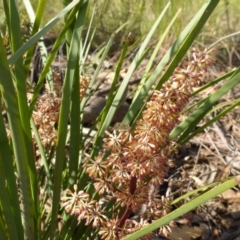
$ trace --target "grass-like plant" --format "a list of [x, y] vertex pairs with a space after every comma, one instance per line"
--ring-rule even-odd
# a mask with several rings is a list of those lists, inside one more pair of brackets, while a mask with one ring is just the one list
[[[32, 29], [28, 40], [23, 44], [21, 32], [21, 19], [17, 1], [3, 0], [8, 36], [0, 35], [0, 85], [2, 114], [0, 118], [0, 189], [0, 239], [141, 239], [150, 239], [157, 228], [162, 235], [167, 235], [170, 230], [166, 224], [170, 221], [234, 186], [239, 182], [237, 177], [208, 186], [209, 191], [171, 212], [171, 202], [159, 195], [158, 187], [167, 175], [167, 168], [172, 165], [168, 162], [169, 155], [173, 153], [178, 144], [186, 142], [200, 131], [238, 105], [237, 101], [203, 126], [195, 131], [195, 126], [208, 114], [220, 98], [239, 83], [239, 68], [201, 87], [200, 91], [211, 85], [229, 78], [218, 91], [198, 103], [196, 108], [183, 122], [179, 123], [179, 116], [193, 94], [193, 88], [200, 83], [201, 78], [213, 62], [212, 49], [193, 50], [190, 61], [181, 61], [217, 5], [218, 1], [209, 1], [203, 5], [155, 67], [154, 60], [177, 15], [172, 19], [155, 46], [149, 44], [156, 30], [170, 7], [170, 1], [165, 7], [148, 33], [139, 45], [138, 50], [122, 82], [118, 88], [118, 79], [125, 59], [130, 49], [128, 35], [125, 41], [115, 68], [115, 74], [105, 106], [87, 134], [83, 130], [84, 108], [96, 85], [94, 85], [116, 35], [127, 23], [119, 27], [96, 53], [98, 64], [96, 69], [92, 68], [94, 60], [86, 67], [87, 58], [96, 30], [93, 24], [95, 5], [91, 6], [93, 12], [84, 39], [83, 32], [89, 0], [64, 1], [65, 8], [40, 30], [40, 24], [46, 1], [39, 1], [36, 16], [31, 9], [31, 4], [25, 1], [27, 11], [32, 22]], [[114, 115], [121, 106], [130, 78], [147, 55], [149, 60], [127, 113], [119, 126], [110, 127]], [[62, 85], [59, 85], [59, 76], [51, 71], [51, 65], [64, 38], [66, 41], [67, 65]], [[32, 86], [30, 95], [28, 77], [36, 43], [40, 46], [43, 69], [36, 84]], [[50, 51], [48, 54], [41, 39], [63, 17], [65, 22]], [[86, 147], [92, 135], [96, 131], [90, 148]], [[89, 67], [94, 70], [92, 76], [88, 75]], [[7, 44], [11, 52], [4, 51]]]

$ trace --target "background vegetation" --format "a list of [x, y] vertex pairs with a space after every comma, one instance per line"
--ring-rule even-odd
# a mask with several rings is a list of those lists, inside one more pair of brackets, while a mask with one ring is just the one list
[[[124, 23], [128, 21], [128, 24], [117, 36], [115, 40], [116, 46], [115, 44], [116, 49], [119, 49], [121, 43], [126, 36], [131, 32], [135, 40], [147, 33], [154, 22], [168, 1], [166, 0], [159, 1], [155, 0], [151, 0], [147, 2], [143, 0], [137, 1], [122, 1], [116, 0], [113, 5], [110, 0], [106, 1], [102, 0], [97, 2], [97, 10], [93, 21], [98, 23], [98, 29], [92, 47], [96, 47], [103, 43], [112, 33], [114, 31]], [[231, 34], [239, 32], [238, 25], [240, 18], [239, 14], [240, 8], [237, 0], [222, 0], [219, 4], [198, 37], [196, 43], [203, 45], [208, 45], [215, 42], [221, 38]], [[173, 25], [165, 41], [166, 47], [169, 47], [169, 43], [173, 41], [179, 34], [183, 28], [190, 20], [206, 0], [193, 1], [189, 0], [185, 0], [181, 2], [177, 1], [172, 1], [170, 9], [166, 14], [154, 36], [158, 38], [169, 23], [169, 22], [180, 8], [181, 11]], [[53, 1], [47, 0], [46, 3], [47, 7], [44, 11], [41, 26], [44, 25], [63, 8], [63, 2], [59, 1]], [[227, 38], [218, 45], [219, 48], [227, 48], [223, 54], [229, 55], [234, 51], [233, 48], [238, 52], [239, 37], [239, 33], [234, 36]], [[64, 23], [63, 19], [48, 32], [48, 38], [55, 37], [59, 30]], [[92, 12], [93, 0], [91, 0], [86, 19], [85, 31], [86, 32]], [[5, 26], [3, 9], [1, 6], [0, 11], [0, 24]], [[27, 18], [26, 10], [20, 1], [20, 9], [22, 16]], [[31, 0], [34, 10], [36, 11], [38, 1]], [[104, 8], [100, 20], [99, 18], [102, 6]]]
[[[122, 1], [116, 0], [112, 5], [111, 0], [105, 1], [97, 1], [97, 6], [98, 10], [95, 15], [94, 21], [100, 23], [95, 38], [95, 47], [101, 44], [121, 25], [126, 22], [129, 24], [116, 36], [117, 45], [119, 48], [119, 42], [122, 42], [129, 32], [132, 32], [135, 39], [147, 33], [168, 1], [166, 0], [159, 1], [155, 0], [151, 0], [147, 2], [143, 0], [137, 1]], [[239, 14], [240, 8], [237, 0], [222, 0], [219, 4], [203, 29], [197, 39], [198, 44], [207, 45], [213, 43], [223, 37], [233, 33], [239, 32], [238, 25], [240, 18]], [[169, 42], [172, 42], [173, 39], [177, 37], [183, 28], [190, 20], [206, 0], [193, 1], [189, 0], [185, 0], [183, 1], [173, 1], [169, 11], [164, 15], [166, 16], [158, 27], [158, 30], [155, 34], [156, 39], [162, 33], [178, 10], [181, 9], [181, 12], [178, 16], [165, 42], [166, 46], [169, 46]], [[44, 17], [42, 22], [42, 26], [44, 24], [59, 12], [63, 5], [61, 1], [56, 1], [52, 2], [49, 0], [45, 3], [49, 6], [44, 10]], [[230, 52], [232, 47], [237, 47], [239, 40], [239, 34], [234, 37], [229, 38], [220, 44], [221, 48], [228, 46]], [[53, 28], [49, 33], [54, 36], [58, 32], [59, 28], [63, 23], [63, 20], [59, 25]], [[94, 1], [92, 0], [88, 12], [86, 19], [86, 28], [92, 12], [92, 4]], [[98, 17], [100, 14], [100, 9], [104, 4], [103, 14], [98, 22]], [[31, 0], [32, 3], [36, 11], [37, 1]]]

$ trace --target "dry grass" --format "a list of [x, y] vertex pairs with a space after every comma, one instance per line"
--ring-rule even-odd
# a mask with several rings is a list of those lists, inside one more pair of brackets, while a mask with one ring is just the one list
[[[138, 36], [147, 33], [152, 25], [169, 0], [158, 1], [154, 0], [147, 1], [141, 0], [126, 1], [128, 0], [118, 0], [114, 1], [114, 5], [111, 0], [106, 0], [105, 6], [99, 22], [99, 27], [101, 42], [106, 39], [106, 35], [110, 34], [124, 23], [128, 21], [129, 23], [123, 32], [125, 36], [130, 32], [131, 32]], [[216, 10], [213, 14], [209, 22], [203, 30], [201, 41], [207, 40], [212, 42], [217, 40], [219, 38], [239, 30], [238, 25], [240, 18], [239, 12], [240, 10], [240, 6], [237, 0], [230, 1], [226, 0], [220, 2]], [[172, 33], [175, 37], [179, 33], [199, 9], [206, 1], [204, 0], [194, 1], [186, 0], [184, 1], [173, 1], [171, 8], [167, 13], [159, 27], [159, 33], [163, 32], [177, 11], [181, 8], [182, 10], [181, 14], [173, 27]], [[46, 19], [50, 18], [56, 14], [62, 6], [61, 1], [53, 1], [48, 0], [49, 3], [46, 9]], [[98, 17], [100, 13], [100, 9], [104, 3], [104, 0], [97, 1], [98, 9], [96, 17]], [[91, 15], [93, 0], [91, 0], [89, 6], [89, 15]]]
[[[148, 32], [150, 28], [169, 0], [163, 0], [159, 1], [155, 0], [150, 0], [146, 2], [145, 0], [135, 0], [131, 1], [123, 0], [115, 0], [114, 3], [110, 0], [99, 0], [97, 3], [97, 8], [96, 19], [101, 15], [100, 10], [105, 1], [105, 5], [101, 16], [99, 20], [97, 20], [99, 29], [97, 39], [96, 38], [97, 43], [102, 43], [115, 30], [124, 23], [128, 21], [128, 24], [118, 37], [117, 42], [120, 43], [123, 37], [125, 37], [130, 31], [134, 34], [136, 38]], [[210, 20], [205, 27], [199, 40], [200, 44], [206, 44], [214, 42], [219, 38], [234, 32], [239, 31], [238, 26], [240, 19], [240, 5], [238, 4], [238, 0], [225, 0], [220, 2], [216, 10], [213, 14]], [[202, 0], [196, 1], [185, 0], [183, 1], [173, 1], [171, 8], [167, 13], [159, 27], [159, 34], [164, 31], [176, 12], [181, 8], [182, 12], [175, 23], [169, 37], [176, 37], [179, 33], [199, 9], [206, 1]], [[62, 1], [53, 1], [47, 0], [45, 13], [42, 24], [43, 25], [59, 12], [63, 7]], [[61, 22], [54, 28], [50, 34], [54, 36], [57, 33], [63, 22]], [[89, 9], [88, 11], [89, 19], [92, 12], [93, 0], [90, 0]], [[38, 1], [36, 0], [32, 0], [33, 7], [36, 11]], [[0, 24], [3, 23], [3, 16], [0, 19]], [[2, 8], [0, 3], [0, 12], [2, 12]]]
[[[93, 45], [95, 47], [106, 41], [113, 32], [124, 23], [128, 21], [128, 25], [116, 36], [115, 45], [112, 50], [119, 50], [119, 47], [130, 31], [134, 37], [133, 40], [137, 39], [148, 32], [150, 28], [169, 0], [160, 0], [162, 1], [151, 0], [147, 1], [143, 0], [135, 0], [131, 1], [123, 0], [115, 0], [114, 3], [109, 0], [99, 0], [97, 3], [97, 11], [95, 15], [95, 24], [98, 24], [98, 30]], [[201, 35], [199, 36], [197, 44], [200, 45], [208, 45], [216, 41], [222, 37], [233, 33], [239, 31], [238, 26], [240, 19], [240, 5], [238, 4], [238, 0], [225, 0], [220, 2], [218, 6], [203, 30]], [[166, 43], [165, 47], [168, 47], [168, 43], [172, 41], [181, 31], [199, 9], [206, 1], [202, 0], [196, 1], [185, 0], [183, 1], [173, 1], [172, 5], [162, 21], [156, 34], [157, 39], [166, 28], [171, 20], [179, 9], [181, 9], [181, 13], [176, 22], [175, 22], [169, 35], [165, 42]], [[47, 0], [46, 7], [42, 24], [43, 26], [63, 8], [63, 1], [53, 1]], [[235, 51], [240, 41], [239, 35], [237, 35], [221, 42], [218, 46], [224, 49], [223, 53], [229, 56], [231, 52]], [[57, 34], [64, 23], [62, 19], [51, 31], [48, 36], [54, 38]], [[94, 1], [90, 0], [87, 21], [89, 20], [93, 10], [93, 5]], [[1, 14], [0, 21], [0, 26], [4, 26], [4, 15]], [[38, 0], [32, 0], [33, 6], [36, 12]], [[20, 8], [25, 16], [24, 8], [20, 3]], [[0, 3], [0, 13], [4, 13], [2, 11], [2, 3]], [[102, 5], [104, 7], [102, 13], [101, 11]]]

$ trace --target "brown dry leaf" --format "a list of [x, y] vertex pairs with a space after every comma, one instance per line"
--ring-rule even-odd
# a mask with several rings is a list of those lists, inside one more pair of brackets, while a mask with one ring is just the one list
[[[227, 200], [231, 200], [235, 202], [240, 202], [240, 192], [237, 192], [231, 189], [229, 189], [227, 190], [221, 194], [218, 196], [220, 196], [225, 199]], [[234, 177], [235, 181], [239, 183], [238, 186], [240, 183], [240, 175]]]
[[234, 190], [230, 189], [226, 190], [228, 191], [223, 192], [220, 196], [223, 198], [228, 200], [233, 199], [239, 199], [239, 203], [240, 201], [240, 192], [235, 192]]
[[189, 176], [188, 172], [184, 169], [182, 167], [181, 175], [182, 179], [187, 179]]
[[198, 187], [201, 187], [205, 185], [205, 182], [199, 178], [195, 176], [190, 176], [191, 179], [193, 179]]
[[232, 164], [229, 164], [227, 165], [223, 168], [219, 174], [219, 180], [223, 179], [227, 177], [228, 177], [232, 167]]
[[104, 81], [104, 82], [110, 85], [111, 86], [113, 80], [115, 75], [115, 72], [114, 72], [110, 70], [106, 70], [101, 72], [100, 72], [98, 76], [98, 80], [102, 81], [103, 79]]
[[169, 239], [174, 240], [190, 240], [198, 238], [202, 236], [202, 232], [203, 230], [199, 227], [196, 226], [192, 227], [185, 226], [181, 227], [174, 226], [170, 228], [172, 232], [170, 234]]

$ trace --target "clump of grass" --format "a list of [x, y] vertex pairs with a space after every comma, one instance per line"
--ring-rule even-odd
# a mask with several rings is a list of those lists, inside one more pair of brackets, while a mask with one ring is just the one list
[[[98, 64], [96, 68], [92, 68], [93, 75], [85, 78], [86, 63], [96, 31], [93, 22], [97, 5], [93, 7], [92, 19], [84, 35], [87, 10], [91, 1], [75, 0], [70, 2], [64, 1], [65, 8], [39, 31], [40, 21], [43, 17], [44, 1], [39, 2], [30, 38], [23, 44], [21, 34], [21, 19], [16, 1], [5, 2], [4, 8], [11, 52], [11, 56], [7, 57], [3, 42], [3, 36], [0, 34], [0, 82], [1, 100], [5, 109], [7, 121], [1, 114], [0, 119], [0, 141], [2, 145], [0, 149], [0, 185], [1, 189], [0, 204], [2, 215], [0, 227], [0, 239], [93, 239], [98, 234], [104, 238], [113, 239], [119, 237], [126, 239], [138, 239], [145, 235], [152, 236], [153, 231], [160, 228], [166, 235], [169, 227], [164, 227], [168, 222], [238, 183], [239, 179], [233, 178], [220, 184], [216, 189], [212, 189], [192, 202], [180, 207], [181, 211], [169, 212], [171, 208], [164, 208], [171, 203], [157, 194], [157, 186], [163, 182], [166, 172], [161, 172], [169, 167], [168, 156], [175, 148], [175, 141], [182, 143], [197, 133], [196, 126], [222, 96], [233, 88], [239, 81], [239, 69], [222, 76], [199, 90], [230, 77], [229, 81], [223, 82], [222, 87], [211, 96], [198, 102], [198, 107], [186, 120], [178, 124], [177, 120], [180, 112], [188, 101], [192, 91], [192, 87], [197, 85], [205, 69], [211, 62], [211, 58], [205, 58], [209, 51], [194, 51], [191, 61], [182, 70], [177, 67], [217, 5], [217, 0], [206, 2], [181, 32], [179, 36], [159, 62], [153, 63], [176, 18], [172, 21], [163, 33], [163, 37], [155, 44], [149, 44], [171, 5], [169, 1], [137, 49], [122, 82], [117, 89], [119, 75], [129, 50], [130, 38], [126, 37], [116, 67], [113, 80], [105, 107], [85, 135], [82, 120], [86, 103], [94, 88], [99, 73], [114, 41], [116, 34], [120, 33], [125, 25], [120, 26], [97, 51]], [[36, 84], [29, 96], [27, 87], [28, 74], [35, 44], [45, 48], [40, 39], [64, 16], [65, 24], [59, 32], [50, 52], [42, 51], [43, 69]], [[135, 92], [129, 109], [123, 119], [121, 127], [110, 133], [109, 127], [116, 111], [121, 104], [129, 81], [138, 67], [148, 54], [150, 55], [144, 74]], [[63, 86], [59, 86], [51, 74], [51, 64], [65, 37], [67, 48], [67, 65], [63, 81]], [[92, 129], [96, 131], [91, 147], [87, 151], [90, 160], [86, 162], [86, 145], [89, 141]], [[40, 93], [44, 85], [44, 78], [47, 78], [48, 92]], [[236, 104], [230, 107], [212, 120], [216, 120], [236, 106]], [[146, 205], [146, 211], [137, 215], [142, 205]], [[67, 196], [61, 196], [65, 189], [70, 189], [73, 184], [73, 191], [67, 190]], [[138, 220], [129, 218], [132, 213], [136, 214]], [[144, 227], [149, 219], [152, 223]], [[103, 139], [107, 129], [108, 137]], [[5, 130], [8, 125], [10, 134]]]

